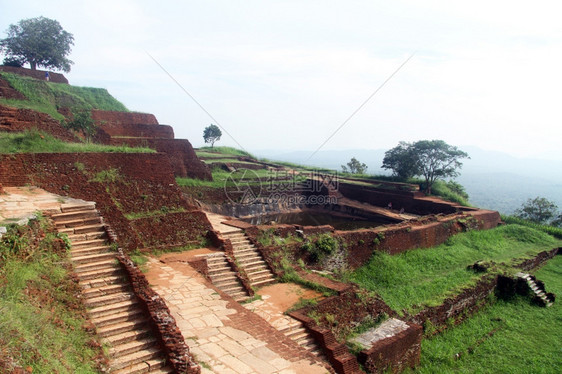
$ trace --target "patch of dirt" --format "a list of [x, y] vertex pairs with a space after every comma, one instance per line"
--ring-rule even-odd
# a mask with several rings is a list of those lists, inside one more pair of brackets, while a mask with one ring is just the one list
[[307, 289], [299, 285], [291, 283], [279, 283], [267, 286], [266, 286], [258, 290], [257, 294], [263, 297], [262, 299], [267, 300], [262, 309], [273, 314], [281, 314], [290, 308], [300, 300], [303, 299], [319, 299], [324, 298], [322, 294], [316, 291]]

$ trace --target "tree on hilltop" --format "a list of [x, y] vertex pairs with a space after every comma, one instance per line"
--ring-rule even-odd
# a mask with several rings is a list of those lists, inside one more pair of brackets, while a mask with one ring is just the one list
[[[543, 224], [547, 223], [555, 217], [557, 212], [557, 205], [553, 202], [543, 197], [537, 197], [533, 199], [529, 198], [517, 211], [516, 209], [515, 215], [520, 218], [529, 220], [534, 222]], [[559, 226], [559, 220], [561, 219], [562, 215], [553, 221], [553, 225]]]
[[204, 133], [203, 136], [205, 143], [211, 143], [211, 147], [213, 148], [216, 141], [220, 140], [222, 133], [219, 127], [213, 124], [211, 124], [204, 129]]
[[365, 173], [367, 169], [367, 165], [359, 161], [354, 157], [347, 163], [347, 167], [346, 165], [342, 165], [341, 164], [342, 172], [346, 173], [357, 174], [365, 174]]
[[436, 179], [449, 177], [453, 178], [459, 175], [458, 169], [462, 168], [461, 158], [469, 158], [467, 153], [460, 150], [456, 147], [448, 144], [442, 140], [423, 140], [412, 143], [400, 142], [398, 146], [386, 152], [383, 161], [382, 167], [386, 169], [391, 169], [395, 175], [403, 178], [407, 178], [415, 176], [423, 176], [425, 179], [426, 193], [431, 194], [432, 186]]
[[0, 49], [6, 56], [5, 61], [13, 65], [29, 63], [32, 70], [36, 70], [38, 66], [69, 72], [73, 62], [66, 57], [70, 54], [72, 45], [74, 45], [74, 38], [72, 34], [64, 30], [58, 21], [42, 17], [21, 20], [16, 24], [11, 24], [6, 32], [8, 36], [4, 39], [0, 40]]

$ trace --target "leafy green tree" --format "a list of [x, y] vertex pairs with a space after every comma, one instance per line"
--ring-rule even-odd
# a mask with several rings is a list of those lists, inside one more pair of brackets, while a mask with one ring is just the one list
[[419, 175], [425, 177], [425, 188], [427, 194], [431, 194], [432, 186], [436, 179], [442, 179], [448, 177], [453, 178], [459, 175], [458, 169], [463, 166], [459, 159], [469, 158], [468, 154], [460, 150], [456, 147], [448, 144], [442, 140], [423, 140], [412, 143], [400, 142], [398, 146], [386, 152], [383, 161], [382, 167], [386, 169], [391, 169], [395, 175], [405, 178]]
[[73, 62], [66, 57], [71, 51], [71, 47], [74, 43], [74, 38], [72, 34], [64, 30], [58, 21], [42, 17], [27, 19], [19, 21], [18, 24], [11, 24], [6, 32], [8, 36], [4, 39], [0, 40], [0, 50], [7, 56], [5, 60], [21, 64], [29, 63], [32, 70], [36, 70], [38, 66], [60, 70], [65, 72], [69, 72]]
[[83, 133], [85, 137], [88, 143], [96, 131], [96, 127], [91, 115], [91, 111], [87, 110], [82, 110], [74, 113], [72, 120], [67, 123], [66, 127], [75, 131]]
[[220, 139], [222, 135], [222, 133], [219, 127], [213, 124], [211, 124], [204, 129], [204, 133], [203, 136], [205, 143], [211, 143], [211, 147], [214, 147], [214, 143]]
[[347, 163], [347, 167], [346, 165], [341, 165], [342, 170], [344, 173], [359, 174], [365, 174], [365, 173], [367, 169], [367, 165], [359, 161], [354, 157]]
[[[543, 197], [537, 197], [533, 199], [529, 198], [517, 211], [516, 209], [515, 215], [520, 218], [529, 220], [538, 223], [547, 223], [556, 216], [558, 206], [553, 202]], [[558, 219], [562, 218], [559, 215]]]

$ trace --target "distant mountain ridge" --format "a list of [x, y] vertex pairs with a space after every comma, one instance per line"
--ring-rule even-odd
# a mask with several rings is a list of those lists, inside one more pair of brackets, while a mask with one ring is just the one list
[[[457, 180], [465, 187], [470, 197], [470, 203], [478, 207], [496, 210], [506, 214], [511, 214], [529, 198], [541, 196], [554, 201], [562, 211], [562, 161], [552, 160], [521, 159], [501, 152], [485, 150], [472, 146], [465, 146], [460, 148], [468, 153], [472, 159], [464, 160], [461, 175]], [[366, 164], [370, 174], [390, 174], [388, 170], [381, 169], [382, 162], [386, 150], [351, 149], [351, 150], [320, 150], [311, 158], [313, 151], [296, 151], [288, 152], [269, 150], [255, 151], [256, 156], [263, 157], [273, 160], [291, 162], [341, 171], [341, 165], [346, 163], [353, 157]]]

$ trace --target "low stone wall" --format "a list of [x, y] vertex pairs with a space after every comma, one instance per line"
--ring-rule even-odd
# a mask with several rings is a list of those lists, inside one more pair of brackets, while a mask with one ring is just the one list
[[[41, 80], [45, 80], [45, 76], [46, 70], [33, 70], [25, 68], [15, 67], [0, 65], [0, 71], [2, 71], [16, 74], [30, 77]], [[49, 82], [68, 84], [69, 83], [66, 77], [62, 74], [49, 71]]]
[[553, 257], [562, 253], [562, 247], [558, 247], [553, 249], [549, 251], [544, 251], [539, 253], [538, 255], [531, 259], [526, 260], [517, 265], [517, 267], [525, 271], [537, 268], [537, 267], [541, 266], [549, 260], [553, 258]]
[[115, 129], [120, 125], [136, 124], [155, 125], [159, 124], [156, 118], [153, 114], [133, 112], [105, 111], [101, 110], [92, 110], [92, 118], [96, 124], [103, 126], [114, 126]]
[[141, 306], [149, 316], [154, 330], [158, 333], [158, 337], [162, 344], [167, 356], [169, 364], [173, 367], [175, 373], [198, 374], [201, 372], [201, 368], [196, 362], [187, 345], [181, 332], [163, 299], [151, 288], [145, 276], [123, 252], [119, 252], [118, 258], [129, 278], [133, 291], [140, 301]]
[[27, 130], [36, 129], [50, 134], [56, 138], [68, 142], [77, 142], [78, 140], [71, 132], [62, 126], [60, 122], [54, 119], [47, 114], [28, 109], [19, 109], [0, 105], [0, 131], [9, 132], [22, 132]]
[[421, 343], [423, 332], [423, 328], [418, 325], [409, 323], [409, 328], [400, 332], [393, 336], [376, 342], [372, 347], [359, 353], [358, 360], [361, 363], [368, 373], [398, 373], [409, 368], [413, 368], [419, 364], [421, 351]]

